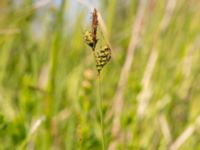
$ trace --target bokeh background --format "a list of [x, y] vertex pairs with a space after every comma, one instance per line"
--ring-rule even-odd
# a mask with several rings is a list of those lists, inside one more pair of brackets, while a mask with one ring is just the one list
[[200, 0], [98, 0], [12, 0], [0, 0], [0, 149], [5, 150], [21, 149], [36, 150], [101, 150], [101, 135], [97, 89], [97, 75], [94, 58], [89, 47], [85, 44], [83, 39], [84, 31], [90, 29], [92, 9], [96, 7], [102, 20], [99, 20], [99, 39], [105, 38], [104, 43], [108, 42], [112, 48], [112, 59], [104, 68], [101, 74], [101, 95], [103, 103], [104, 126], [105, 130], [106, 149], [115, 150], [200, 150], [200, 12]]

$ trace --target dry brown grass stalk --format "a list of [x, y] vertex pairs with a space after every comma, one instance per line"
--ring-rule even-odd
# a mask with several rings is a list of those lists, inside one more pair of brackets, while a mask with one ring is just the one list
[[195, 129], [199, 128], [200, 124], [200, 116], [198, 116], [195, 121], [195, 122], [189, 125], [182, 133], [171, 145], [169, 149], [170, 150], [177, 150], [184, 144], [186, 140], [190, 138], [193, 134], [195, 130]]
[[120, 78], [118, 84], [117, 89], [113, 98], [113, 104], [112, 108], [113, 114], [112, 133], [113, 140], [114, 139], [115, 139], [111, 144], [110, 142], [109, 150], [114, 150], [115, 148], [115, 146], [118, 140], [117, 139], [120, 129], [120, 118], [123, 105], [123, 95], [124, 89], [128, 79], [128, 76], [130, 72], [131, 66], [133, 59], [136, 47], [137, 47], [140, 38], [140, 34], [142, 30], [142, 25], [145, 9], [145, 1], [143, 0], [141, 0], [140, 3], [137, 13], [135, 21], [133, 24], [132, 29], [132, 33], [128, 48], [124, 64], [121, 71]]
[[142, 81], [142, 90], [139, 94], [137, 98], [138, 102], [138, 104], [137, 115], [138, 119], [142, 119], [145, 112], [145, 110], [149, 102], [151, 96], [150, 83], [151, 77], [153, 73], [153, 69], [154, 70], [158, 55], [157, 50], [153, 49], [151, 53], [148, 61], [147, 64]]
[[[136, 17], [137, 15], [135, 22], [133, 26], [132, 35], [129, 45], [126, 57], [125, 62], [121, 71], [120, 78], [118, 83], [117, 90], [113, 99], [114, 103], [113, 107], [114, 115], [112, 130], [113, 139], [114, 138], [118, 137], [120, 126], [120, 118], [123, 105], [123, 92], [127, 81], [134, 55], [134, 52], [139, 40], [139, 34], [141, 31], [141, 26], [145, 10], [145, 1], [140, 1], [140, 5]], [[149, 81], [153, 72], [156, 61], [158, 55], [156, 51], [154, 51], [155, 47], [155, 45], [153, 45], [153, 50], [148, 62], [152, 62], [152, 63], [150, 70], [147, 63], [147, 65], [145, 73], [143, 79], [146, 83], [143, 82], [143, 87], [145, 87], [139, 95], [139, 97], [143, 97], [144, 98], [139, 98], [138, 103], [139, 101], [138, 111], [138, 115], [139, 115], [143, 114], [148, 102], [149, 97], [144, 99], [145, 95], [149, 95], [146, 93], [150, 93], [149, 88]], [[167, 27], [169, 23], [175, 7], [176, 5], [176, 0], [173, 3], [173, 0], [169, 0], [167, 6], [166, 10], [160, 25], [160, 31], [164, 31]], [[110, 150], [114, 150], [116, 141], [110, 144]], [[147, 75], [146, 71], [147, 72], [151, 72], [151, 74]], [[156, 41], [157, 39], [157, 35], [154, 40]]]

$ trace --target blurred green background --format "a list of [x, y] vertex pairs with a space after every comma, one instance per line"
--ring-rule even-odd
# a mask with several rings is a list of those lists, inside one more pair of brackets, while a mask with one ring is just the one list
[[[200, 150], [200, 12], [200, 0], [101, 0], [97, 1], [87, 0], [83, 1], [73, 0], [0, 0], [0, 149], [5, 150], [21, 149], [50, 150], [101, 150], [101, 136], [97, 97], [97, 75], [94, 58], [88, 46], [84, 43], [83, 36], [84, 31], [90, 29], [91, 11], [83, 2], [87, 2], [93, 7], [97, 8], [105, 23], [106, 36], [112, 47], [112, 59], [104, 68], [101, 75], [101, 94], [103, 102], [103, 107], [106, 149], [113, 150]], [[128, 70], [124, 68], [130, 59]], [[103, 36], [101, 32], [99, 39]]]

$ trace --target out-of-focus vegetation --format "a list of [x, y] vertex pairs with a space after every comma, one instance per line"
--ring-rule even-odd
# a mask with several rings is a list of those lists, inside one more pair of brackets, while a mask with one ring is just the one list
[[[101, 76], [101, 91], [103, 102], [104, 124], [105, 131], [106, 149], [115, 150], [158, 150], [176, 149], [185, 150], [200, 150], [200, 26], [200, 0], [109, 0], [89, 1], [99, 12], [103, 18], [108, 32], [107, 36], [112, 46], [112, 59], [103, 70]], [[0, 149], [4, 150], [19, 149], [38, 149], [46, 150], [50, 149], [83, 150], [101, 150], [101, 142], [100, 118], [98, 110], [96, 78], [97, 74], [93, 57], [89, 48], [83, 41], [83, 33], [85, 29], [89, 28], [91, 12], [82, 2], [66, 0], [49, 1], [45, 0], [0, 0]], [[130, 71], [123, 69], [127, 60], [131, 61]], [[132, 55], [126, 55], [131, 48]], [[129, 78], [123, 82], [124, 76]], [[132, 34], [132, 28], [137, 29]], [[122, 93], [119, 99], [118, 92]], [[123, 86], [119, 86], [121, 81]]]

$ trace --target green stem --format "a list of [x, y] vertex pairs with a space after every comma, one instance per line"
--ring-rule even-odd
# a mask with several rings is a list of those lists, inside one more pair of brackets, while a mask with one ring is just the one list
[[101, 127], [102, 141], [102, 150], [105, 150], [105, 143], [104, 132], [104, 128], [103, 115], [103, 111], [102, 113], [103, 108], [101, 95], [101, 91], [100, 76], [100, 72], [98, 75], [98, 91], [99, 105], [99, 111], [100, 117]]

